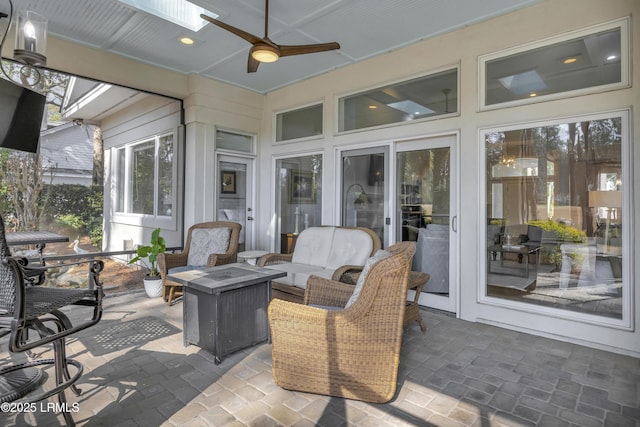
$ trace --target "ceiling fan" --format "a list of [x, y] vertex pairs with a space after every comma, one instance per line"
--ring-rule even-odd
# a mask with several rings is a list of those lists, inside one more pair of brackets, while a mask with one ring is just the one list
[[247, 72], [250, 73], [256, 72], [260, 62], [276, 62], [280, 57], [322, 52], [340, 49], [339, 43], [335, 42], [304, 45], [279, 45], [270, 40], [268, 36], [269, 1], [265, 0], [265, 36], [261, 38], [246, 32], [209, 16], [202, 14], [201, 17], [209, 22], [226, 30], [242, 38], [252, 44], [248, 60]]

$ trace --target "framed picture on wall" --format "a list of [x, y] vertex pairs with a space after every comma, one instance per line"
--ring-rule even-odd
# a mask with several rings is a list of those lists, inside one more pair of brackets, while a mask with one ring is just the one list
[[236, 171], [221, 171], [221, 193], [226, 194], [236, 194]]
[[292, 171], [289, 188], [289, 199], [291, 204], [306, 203], [315, 203], [315, 190], [313, 187], [313, 177], [311, 172]]

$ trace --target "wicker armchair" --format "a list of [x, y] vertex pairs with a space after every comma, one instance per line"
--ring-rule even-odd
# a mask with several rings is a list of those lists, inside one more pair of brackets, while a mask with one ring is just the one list
[[[157, 260], [159, 269], [163, 283], [162, 297], [170, 306], [176, 298], [182, 295], [182, 285], [167, 279], [166, 276], [177, 268], [181, 271], [196, 268], [210, 267], [237, 262], [237, 257], [240, 231], [242, 227], [240, 223], [225, 221], [208, 222], [195, 224], [189, 228], [184, 249], [181, 253], [169, 253], [159, 254]], [[230, 230], [230, 234], [228, 246], [224, 253], [213, 253], [209, 254], [206, 261], [206, 265], [189, 265], [188, 263], [193, 234], [194, 230], [203, 229], [214, 229], [216, 228], [226, 228]]]
[[[24, 352], [49, 343], [53, 343], [54, 359], [42, 359], [4, 367], [0, 371], [0, 402], [6, 402], [18, 399], [38, 387], [44, 379], [41, 371], [35, 367], [43, 365], [54, 365], [55, 379], [55, 386], [48, 390], [29, 396], [28, 402], [35, 402], [57, 394], [59, 404], [65, 405], [66, 400], [64, 392], [69, 386], [77, 396], [82, 392], [74, 384], [82, 374], [83, 366], [75, 360], [66, 357], [65, 337], [87, 328], [99, 322], [102, 314], [103, 289], [98, 277], [104, 266], [101, 260], [66, 263], [65, 266], [82, 264], [87, 265], [89, 283], [86, 289], [49, 287], [44, 283], [40, 286], [34, 286], [29, 277], [44, 276], [49, 267], [40, 265], [30, 266], [26, 258], [11, 257], [5, 235], [4, 222], [0, 219], [0, 336], [9, 335], [8, 350], [13, 353]], [[62, 411], [67, 425], [75, 425], [70, 412]], [[73, 377], [68, 369], [70, 365], [76, 367]], [[58, 270], [61, 265], [54, 265]]]
[[[412, 257], [415, 251], [415, 243], [404, 242], [389, 248], [392, 256], [378, 261], [369, 270], [358, 298], [347, 308], [335, 310], [275, 299], [270, 303], [268, 311], [272, 337], [272, 370], [274, 381], [283, 388], [378, 403], [383, 403], [392, 399], [396, 390], [407, 288]], [[322, 306], [343, 307], [353, 292], [355, 286], [313, 276], [308, 281], [304, 303]]]

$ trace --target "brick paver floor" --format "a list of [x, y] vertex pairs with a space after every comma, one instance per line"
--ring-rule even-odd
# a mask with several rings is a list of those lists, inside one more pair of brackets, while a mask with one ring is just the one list
[[[159, 298], [149, 299], [144, 293], [136, 292], [105, 299], [105, 314], [100, 323], [68, 340], [69, 355], [84, 364], [85, 371], [78, 383], [84, 393], [78, 397], [67, 391], [74, 419], [79, 426], [378, 426], [640, 426], [640, 359], [462, 320], [432, 310], [420, 310], [428, 329], [424, 335], [416, 324], [407, 327], [404, 333], [397, 396], [388, 404], [374, 404], [284, 390], [274, 384], [271, 375], [271, 345], [264, 343], [229, 356], [219, 365], [214, 365], [213, 356], [195, 346], [184, 347], [182, 333], [182, 303], [169, 307]], [[61, 426], [63, 418], [47, 405], [48, 399], [34, 413], [0, 414], [0, 426]], [[24, 355], [9, 354], [5, 337], [0, 342], [0, 366], [24, 359]], [[51, 351], [37, 348], [38, 357], [50, 357]]]

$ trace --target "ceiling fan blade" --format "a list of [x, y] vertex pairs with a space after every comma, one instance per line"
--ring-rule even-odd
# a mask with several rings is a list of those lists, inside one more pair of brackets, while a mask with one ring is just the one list
[[260, 63], [260, 62], [253, 58], [253, 57], [250, 53], [248, 56], [247, 71], [248, 73], [252, 73], [256, 72]]
[[305, 54], [322, 52], [340, 49], [339, 43], [335, 42], [328, 43], [324, 43], [305, 45], [277, 45], [280, 50], [280, 56], [288, 56]]
[[200, 14], [201, 18], [206, 20], [211, 23], [224, 29], [242, 38], [252, 44], [258, 43], [263, 41], [263, 39], [254, 35], [237, 28], [218, 20], [203, 14]]

